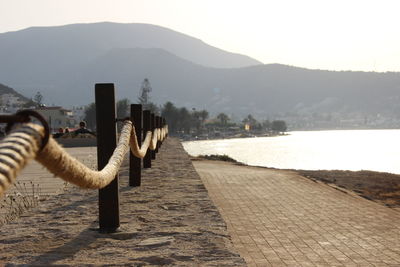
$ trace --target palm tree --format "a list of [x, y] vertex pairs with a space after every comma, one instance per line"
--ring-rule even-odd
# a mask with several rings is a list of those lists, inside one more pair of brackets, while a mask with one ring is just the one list
[[217, 115], [217, 119], [220, 121], [221, 125], [224, 125], [225, 126], [228, 122], [230, 119], [225, 113], [221, 113]]

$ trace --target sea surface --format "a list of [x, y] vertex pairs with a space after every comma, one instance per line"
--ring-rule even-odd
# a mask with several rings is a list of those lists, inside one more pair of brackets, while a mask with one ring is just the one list
[[225, 154], [241, 162], [249, 165], [271, 167], [285, 169], [324, 170], [370, 170], [400, 174], [400, 130], [334, 130], [330, 131], [301, 131], [289, 132], [288, 136], [262, 137], [182, 142], [187, 153], [193, 156], [213, 154]]

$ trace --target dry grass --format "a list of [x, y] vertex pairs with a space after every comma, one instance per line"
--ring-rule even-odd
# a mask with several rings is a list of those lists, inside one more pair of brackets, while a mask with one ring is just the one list
[[23, 182], [24, 183], [17, 182], [10, 191], [13, 192], [5, 195], [0, 201], [0, 226], [9, 222], [18, 217], [25, 211], [29, 209], [38, 205], [42, 195], [41, 190], [39, 184], [35, 184], [31, 182], [27, 183]]

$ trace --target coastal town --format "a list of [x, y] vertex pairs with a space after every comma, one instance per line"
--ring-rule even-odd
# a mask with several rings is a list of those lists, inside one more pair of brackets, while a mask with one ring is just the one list
[[[18, 94], [14, 93], [15, 92], [5, 93], [0, 95], [0, 114], [5, 115], [9, 115], [14, 114], [20, 110], [25, 109], [30, 109], [38, 112], [45, 118], [49, 125], [51, 132], [55, 133], [59, 131], [59, 129], [68, 129], [72, 131], [77, 129], [79, 126], [79, 122], [84, 120], [85, 116], [85, 107], [74, 107], [71, 109], [67, 109], [63, 107], [59, 106], [47, 106], [41, 103], [42, 96], [39, 92], [35, 95], [37, 101], [30, 100]], [[6, 86], [0, 85], [0, 88]]]

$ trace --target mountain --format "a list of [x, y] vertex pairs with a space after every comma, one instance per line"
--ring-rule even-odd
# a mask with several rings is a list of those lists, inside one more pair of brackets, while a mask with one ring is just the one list
[[14, 90], [14, 89], [0, 83], [0, 96], [7, 94], [10, 94], [16, 97], [18, 97], [23, 101], [29, 101], [29, 99]]
[[125, 24], [104, 22], [102, 23], [80, 24], [52, 27], [34, 27], [19, 31], [0, 34], [0, 82], [10, 85], [18, 89], [27, 96], [31, 96], [37, 91], [44, 91], [49, 92], [47, 101], [58, 102], [59, 95], [52, 96], [52, 91], [57, 90], [64, 80], [73, 81], [87, 68], [90, 63], [113, 49], [130, 48], [162, 48], [180, 57], [198, 64], [218, 68], [231, 68], [261, 64], [260, 62], [247, 56], [231, 53], [211, 46], [195, 38], [158, 26], [146, 24]]
[[[223, 68], [233, 68], [260, 64], [262, 63], [249, 57], [224, 51], [206, 44], [200, 40], [159, 26], [144, 24], [124, 24], [103, 22], [105, 23], [80, 24], [52, 27], [34, 27], [19, 31], [0, 34], [0, 78], [6, 82], [13, 81], [19, 78], [21, 74], [32, 83], [39, 87], [49, 80], [54, 80], [67, 75], [75, 75], [90, 61], [113, 49], [124, 48], [162, 48], [180, 57], [204, 66]], [[20, 83], [23, 88], [31, 85]]]
[[342, 72], [306, 69], [276, 64], [261, 65], [243, 68], [227, 69], [208, 68], [177, 57], [169, 52], [159, 49], [139, 49], [121, 49], [113, 50], [93, 62], [82, 75], [81, 79], [89, 86], [97, 82], [108, 82], [115, 81], [120, 95], [135, 99], [139, 92], [139, 86], [144, 77], [149, 78], [153, 88], [152, 97], [155, 102], [162, 103], [169, 101], [191, 108], [205, 108], [215, 112], [223, 111], [229, 114], [245, 115], [251, 113], [263, 117], [269, 114], [290, 112], [301, 113], [326, 112], [354, 112], [359, 111], [372, 113], [387, 112], [394, 113], [400, 111], [400, 73], [351, 72], [351, 71]]
[[238, 116], [253, 114], [258, 118], [279, 117], [293, 118], [293, 122], [307, 116], [310, 120], [319, 120], [322, 115], [328, 120], [346, 120], [356, 118], [367, 121], [371, 117], [381, 120], [382, 116], [395, 120], [400, 124], [400, 73], [387, 73], [313, 70], [277, 64], [261, 64], [257, 61], [247, 57], [226, 52], [207, 45], [194, 38], [155, 25], [136, 24], [96, 23], [94, 24], [80, 24], [55, 27], [30, 28], [22, 31], [0, 34], [0, 82], [7, 84], [29, 97], [39, 91], [43, 94], [45, 103], [70, 106], [86, 104], [94, 101], [94, 83], [111, 82], [116, 84], [118, 98], [127, 97], [133, 101], [138, 98], [140, 85], [144, 78], [149, 78], [154, 91], [150, 95], [153, 101], [159, 104], [171, 101], [178, 106], [221, 112]]

